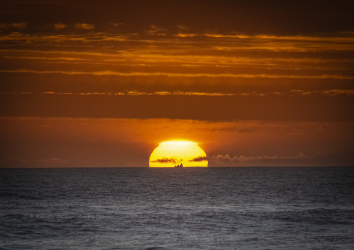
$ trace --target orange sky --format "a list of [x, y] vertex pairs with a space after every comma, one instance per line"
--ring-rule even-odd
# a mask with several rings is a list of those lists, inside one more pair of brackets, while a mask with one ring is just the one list
[[354, 164], [354, 114], [354, 20], [349, 2], [341, 1], [319, 4], [315, 1], [298, 1], [294, 3], [254, 1], [172, 1], [67, 1], [62, 0], [32, 1], [4, 0], [0, 12], [0, 126], [1, 148], [0, 159], [1, 167], [111, 167], [134, 166], [147, 167], [150, 154], [160, 141], [177, 138], [196, 141], [207, 153], [210, 166], [337, 166]]

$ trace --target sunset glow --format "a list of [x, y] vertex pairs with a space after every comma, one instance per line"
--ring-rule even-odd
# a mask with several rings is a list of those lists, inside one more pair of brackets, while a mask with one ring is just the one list
[[[0, 26], [0, 136], [3, 146], [0, 155], [0, 164], [10, 168], [55, 167], [65, 168], [82, 167], [128, 167], [175, 166], [179, 161], [172, 152], [166, 155], [160, 154], [152, 162], [148, 159], [159, 142], [175, 139], [198, 142], [208, 154], [208, 161], [183, 162], [188, 165], [206, 165], [210, 167], [270, 166], [354, 166], [354, 17], [349, 0], [344, 3], [297, 1], [293, 2], [210, 0], [206, 1], [124, 0], [79, 1], [65, 0], [2, 0]], [[195, 153], [192, 157], [197, 158], [205, 154]]]
[[167, 141], [161, 142], [157, 148], [153, 151], [150, 157], [149, 164], [150, 167], [174, 167], [177, 165], [183, 164], [183, 167], [207, 167], [208, 163], [205, 152], [199, 147], [197, 143], [189, 141], [181, 140], [174, 140], [172, 141]]
[[70, 249], [74, 248], [111, 249], [283, 249], [330, 248], [353, 249], [353, 229], [354, 185], [354, 1], [208, 0], [0, 0], [0, 188], [1, 230], [6, 233], [0, 239], [6, 249]]

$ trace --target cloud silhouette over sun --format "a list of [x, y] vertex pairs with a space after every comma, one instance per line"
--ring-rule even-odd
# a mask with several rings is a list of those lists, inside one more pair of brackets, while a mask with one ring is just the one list
[[153, 151], [150, 157], [149, 163], [149, 167], [173, 167], [177, 165], [183, 164], [184, 167], [208, 167], [208, 161], [206, 157], [206, 154], [203, 149], [200, 148], [196, 142], [189, 141], [183, 140], [175, 140], [169, 141], [161, 142], [157, 148]]

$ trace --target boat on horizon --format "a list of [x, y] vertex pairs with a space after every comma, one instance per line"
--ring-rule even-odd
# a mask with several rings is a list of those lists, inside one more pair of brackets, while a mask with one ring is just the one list
[[181, 165], [175, 165], [175, 168], [183, 168], [183, 163], [179, 164]]

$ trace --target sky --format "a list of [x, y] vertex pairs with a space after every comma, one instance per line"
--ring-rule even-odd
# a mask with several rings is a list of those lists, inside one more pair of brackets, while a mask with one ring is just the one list
[[0, 167], [148, 167], [150, 154], [163, 140], [182, 139], [194, 141], [206, 152], [210, 167], [239, 166], [354, 166], [354, 27], [353, 4], [348, 1], [248, 1], [208, 0], [171, 1], [165, 0], [69, 0], [3, 0], [0, 14]]

